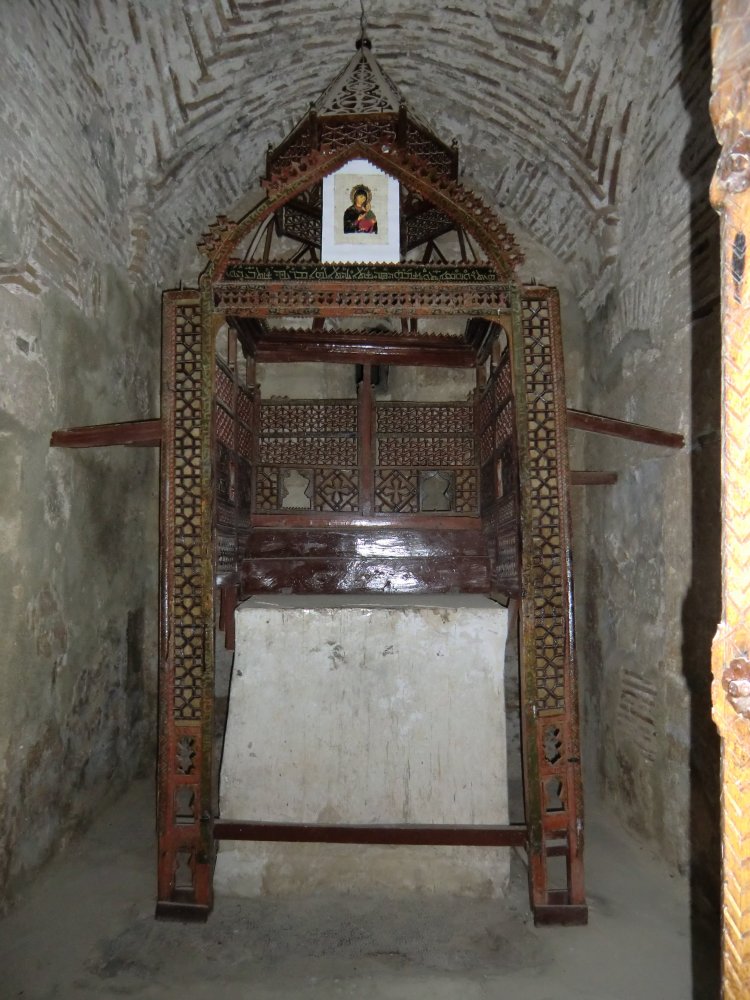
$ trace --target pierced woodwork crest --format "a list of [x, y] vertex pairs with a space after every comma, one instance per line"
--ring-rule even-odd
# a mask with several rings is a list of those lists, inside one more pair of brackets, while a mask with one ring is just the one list
[[197, 245], [199, 251], [210, 259], [214, 259], [222, 245], [226, 240], [228, 236], [236, 230], [237, 224], [226, 216], [220, 214], [215, 222], [209, 226], [209, 232], [203, 236]]
[[348, 115], [357, 116], [390, 112], [397, 113], [401, 102], [401, 97], [396, 87], [377, 62], [366, 45], [362, 45], [343, 70], [328, 87], [315, 104], [315, 109], [318, 115]]

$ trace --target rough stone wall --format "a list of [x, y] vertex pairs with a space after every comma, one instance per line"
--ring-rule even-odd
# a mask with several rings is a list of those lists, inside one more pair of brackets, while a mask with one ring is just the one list
[[692, 872], [694, 896], [715, 903], [718, 871], [717, 818], [718, 765], [716, 735], [710, 719], [710, 642], [720, 613], [719, 568], [719, 372], [718, 222], [708, 202], [708, 186], [717, 154], [708, 117], [710, 11], [703, 4], [684, 4], [682, 28], [661, 40], [660, 77], [646, 100], [634, 150], [631, 183], [619, 208], [623, 221], [613, 290], [595, 311], [585, 343], [583, 401], [590, 410], [684, 433], [688, 445], [683, 452], [587, 435], [584, 447], [586, 467], [618, 470], [617, 486], [587, 489], [575, 530], [580, 658], [582, 663], [588, 780], [598, 781], [626, 824], [656, 840], [668, 861]]
[[50, 450], [49, 433], [59, 427], [150, 416], [158, 411], [159, 320], [157, 295], [134, 282], [126, 267], [129, 253], [126, 184], [114, 148], [113, 125], [78, 14], [86, 5], [13, 2], [3, 4], [0, 63], [3, 100], [0, 110], [0, 454], [0, 878], [0, 898], [49, 855], [67, 835], [145, 764], [144, 748], [153, 739], [155, 648], [157, 509], [156, 453], [136, 449]]

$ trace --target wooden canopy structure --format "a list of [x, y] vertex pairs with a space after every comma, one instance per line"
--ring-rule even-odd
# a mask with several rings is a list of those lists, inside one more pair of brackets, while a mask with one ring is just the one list
[[[456, 181], [458, 155], [412, 115], [372, 55], [365, 39], [346, 68], [292, 133], [267, 155], [266, 199], [237, 224], [220, 217], [200, 246], [209, 261], [198, 288], [165, 293], [162, 404], [162, 618], [158, 913], [203, 916], [211, 906], [211, 871], [217, 838], [378, 843], [525, 845], [528, 850], [532, 904], [537, 921], [585, 921], [582, 860], [583, 825], [570, 571], [566, 416], [558, 301], [553, 289], [519, 286], [514, 270], [522, 255], [501, 221]], [[526, 822], [516, 827], [324, 827], [217, 820], [212, 792], [214, 601], [220, 591], [222, 624], [229, 629], [236, 601], [261, 590], [372, 592], [383, 588], [415, 593], [454, 589], [504, 594], [520, 602]], [[401, 262], [384, 266], [320, 262], [321, 182], [341, 166], [361, 158], [398, 180], [401, 192]], [[255, 362], [305, 360], [361, 365], [362, 377], [353, 400], [263, 402], [254, 381]], [[381, 403], [373, 395], [373, 367], [388, 364], [476, 367], [477, 391], [466, 404]], [[307, 478], [305, 510], [285, 507], [285, 482], [291, 473]], [[466, 324], [460, 337], [430, 334], [429, 323], [447, 317]], [[217, 333], [227, 327], [225, 356], [215, 358]], [[378, 556], [356, 559], [364, 535]], [[303, 331], [289, 325], [288, 317], [308, 319]], [[459, 251], [457, 260], [447, 259], [446, 238]], [[389, 329], [370, 332], [379, 321]]]
[[[161, 444], [161, 552], [159, 742], [159, 875], [157, 915], [203, 919], [211, 911], [214, 856], [218, 839], [362, 843], [524, 845], [528, 856], [531, 905], [537, 922], [582, 923], [587, 919], [583, 877], [583, 820], [570, 549], [569, 486], [614, 482], [614, 473], [569, 471], [567, 437], [568, 426], [676, 446], [683, 442], [675, 435], [566, 409], [558, 295], [553, 288], [521, 285], [515, 271], [522, 258], [514, 238], [491, 210], [458, 182], [458, 153], [412, 114], [362, 39], [353, 58], [285, 141], [267, 153], [266, 197], [238, 223], [221, 215], [199, 246], [209, 260], [197, 286], [164, 293], [162, 411], [159, 420], [56, 432], [53, 445]], [[325, 826], [219, 819], [216, 812], [214, 746], [214, 663], [217, 620], [230, 647], [234, 607], [249, 594], [282, 590], [328, 593], [391, 590], [414, 593], [460, 590], [499, 595], [519, 608], [525, 822], [508, 826]], [[401, 261], [387, 264], [321, 262], [322, 180], [352, 160], [363, 159], [400, 183]], [[313, 361], [360, 366], [358, 393], [348, 400], [262, 400], [254, 366], [267, 362]], [[376, 369], [386, 365], [435, 366], [476, 369], [476, 390], [464, 403], [382, 402], [375, 395]], [[290, 505], [288, 484], [293, 473], [307, 484]], [[437, 321], [453, 323], [452, 332], [432, 329]]]

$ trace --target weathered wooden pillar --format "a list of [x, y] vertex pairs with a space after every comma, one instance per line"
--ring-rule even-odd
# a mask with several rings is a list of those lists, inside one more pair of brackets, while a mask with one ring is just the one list
[[722, 216], [723, 440], [723, 543], [723, 611], [713, 648], [713, 715], [722, 737], [723, 889], [723, 1000], [739, 1000], [750, 996], [750, 276], [746, 267], [747, 240], [750, 233], [750, 11], [745, 0], [715, 0], [713, 36], [714, 75], [711, 111], [717, 137], [723, 147], [712, 184], [711, 200]]

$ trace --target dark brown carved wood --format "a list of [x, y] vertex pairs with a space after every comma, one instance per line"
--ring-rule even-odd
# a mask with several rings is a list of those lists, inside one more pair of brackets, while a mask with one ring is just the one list
[[365, 364], [396, 364], [447, 367], [472, 367], [475, 363], [475, 347], [456, 335], [423, 333], [418, 335], [391, 334], [362, 330], [327, 330], [323, 332], [313, 324], [313, 329], [287, 329], [269, 328], [264, 324], [237, 317], [233, 321], [244, 348], [260, 362], [287, 362], [316, 361], [328, 363]]
[[607, 471], [581, 470], [570, 470], [570, 484], [574, 486], [595, 485], [613, 485], [617, 483], [618, 479], [618, 473]]
[[327, 527], [339, 528], [344, 527], [369, 528], [394, 527], [441, 530], [462, 530], [473, 531], [482, 525], [479, 517], [449, 516], [399, 513], [394, 515], [382, 514], [375, 516], [366, 516], [331, 513], [327, 514], [296, 514], [252, 515], [251, 526], [258, 527], [316, 528]]
[[454, 558], [448, 561], [425, 558], [380, 559], [338, 558], [328, 556], [299, 559], [276, 559], [248, 560], [242, 571], [241, 582], [242, 594], [291, 592], [296, 594], [311, 593], [325, 594], [342, 593], [398, 593], [429, 594], [453, 592], [489, 593], [489, 569], [486, 554], [479, 557]]
[[252, 503], [252, 462], [256, 436], [256, 413], [255, 390], [247, 386], [241, 377], [236, 335], [231, 327], [227, 336], [227, 358], [215, 358], [213, 413], [214, 436], [212, 450], [214, 466], [215, 500], [214, 504], [217, 584], [229, 583], [237, 579], [238, 563], [247, 532]]
[[90, 425], [57, 430], [51, 434], [50, 447], [82, 448], [123, 445], [128, 446], [160, 446], [162, 439], [162, 420], [157, 419]]
[[260, 406], [254, 503], [255, 513], [280, 516], [296, 511], [372, 516], [412, 515], [475, 516], [479, 509], [479, 477], [474, 429], [474, 408], [472, 403], [441, 403], [375, 402], [371, 382], [371, 365], [364, 365], [358, 399], [269, 401]]
[[505, 351], [478, 399], [475, 418], [475, 435], [478, 441], [480, 465], [481, 514], [491, 565], [491, 577], [492, 589], [518, 595], [521, 585], [520, 520], [517, 442], [510, 353]]
[[[586, 913], [583, 877], [583, 818], [572, 592], [568, 487], [569, 478], [564, 381], [558, 295], [553, 289], [526, 287], [522, 299], [522, 337], [514, 342], [516, 403], [520, 465], [521, 527], [525, 554], [522, 565], [521, 630], [522, 660], [522, 729], [526, 818], [529, 830], [529, 873], [536, 922], [555, 920], [558, 906], [569, 907], [567, 921], [585, 923]], [[562, 856], [566, 860], [563, 871], [555, 873], [549, 859]]]
[[450, 520], [449, 527], [438, 530], [431, 528], [406, 528], [401, 519], [392, 527], [364, 528], [352, 529], [306, 530], [273, 527], [249, 532], [244, 555], [249, 559], [276, 558], [304, 558], [324, 550], [328, 557], [352, 558], [365, 556], [384, 559], [415, 558], [436, 558], [482, 557], [486, 555], [478, 519], [472, 519], [471, 531], [456, 529], [456, 520]]
[[459, 846], [501, 847], [508, 846], [526, 847], [526, 825], [484, 826], [480, 825], [470, 826], [411, 824], [402, 826], [390, 825], [348, 825], [298, 824], [217, 820], [214, 826], [214, 836], [219, 840], [232, 840], [266, 842], [356, 844]]
[[163, 301], [162, 411], [163, 441], [161, 454], [159, 736], [157, 828], [159, 844], [157, 916], [205, 919], [212, 905], [213, 840], [211, 831], [213, 624], [213, 552], [211, 548], [210, 506], [205, 503], [205, 478], [211, 446], [204, 388], [206, 368], [213, 369], [213, 357], [205, 351], [200, 303], [196, 291], [167, 291]]
[[[516, 428], [519, 508], [524, 544], [521, 551], [523, 720], [527, 844], [532, 903], [537, 921], [577, 922], [585, 918], [582, 871], [582, 816], [569, 551], [565, 409], [557, 303], [549, 288], [526, 289], [522, 304], [512, 271], [520, 255], [512, 237], [479, 200], [398, 143], [386, 149], [379, 141], [383, 129], [340, 122], [340, 143], [292, 142], [270, 167], [266, 200], [237, 224], [219, 218], [202, 246], [210, 262], [201, 279], [200, 303], [191, 293], [170, 293], [165, 300], [165, 439], [163, 470], [163, 598], [160, 727], [159, 912], [205, 912], [211, 905], [210, 867], [216, 837], [210, 808], [214, 599], [219, 555], [213, 541], [219, 527], [233, 520], [235, 553], [240, 553], [239, 530], [321, 528], [455, 529], [476, 546], [472, 533], [481, 525], [478, 485], [471, 515], [458, 507], [453, 513], [419, 511], [413, 500], [421, 471], [464, 471], [479, 467], [479, 458], [461, 450], [461, 432], [444, 445], [452, 463], [436, 462], [432, 443], [412, 442], [403, 453], [379, 423], [380, 406], [373, 400], [367, 371], [357, 406], [359, 440], [369, 444], [355, 464], [329, 468], [359, 471], [359, 498], [345, 500], [350, 509], [286, 511], [277, 499], [274, 512], [239, 513], [232, 459], [240, 455], [237, 395], [229, 406], [213, 356], [213, 339], [218, 325], [229, 317], [259, 320], [267, 316], [396, 317], [411, 337], [418, 316], [475, 316], [494, 323], [501, 314], [512, 331], [510, 365]], [[328, 265], [266, 262], [264, 272], [241, 260], [248, 238], [263, 237], [276, 213], [319, 183], [324, 175], [358, 154], [391, 173], [415, 196], [426, 200], [483, 250], [488, 265], [399, 265], [332, 272]], [[455, 556], [416, 559], [424, 586], [436, 587], [435, 578], [457, 581]], [[293, 579], [299, 561], [299, 580], [310, 580], [310, 555], [273, 557]], [[259, 430], [249, 456], [255, 504], [260, 494]], [[258, 558], [242, 564], [242, 578], [250, 583]], [[252, 407], [255, 428], [262, 424], [263, 412], [257, 397]], [[362, 365], [372, 364], [380, 346], [374, 338], [369, 351]], [[325, 556], [330, 587], [332, 559], [353, 564], [347, 556]], [[224, 590], [238, 584], [227, 563]], [[556, 882], [554, 859], [563, 859], [564, 875]], [[190, 809], [176, 808], [175, 789]], [[468, 435], [477, 449], [476, 423]], [[411, 569], [401, 553], [393, 562]], [[462, 495], [471, 496], [471, 486], [461, 482]], [[323, 120], [310, 128], [320, 138]], [[476, 557], [463, 555], [465, 568]]]
[[679, 449], [683, 447], [685, 443], [683, 435], [672, 432], [668, 432], [644, 425], [572, 409], [567, 409], [567, 425], [569, 429], [582, 430], [644, 443]]

